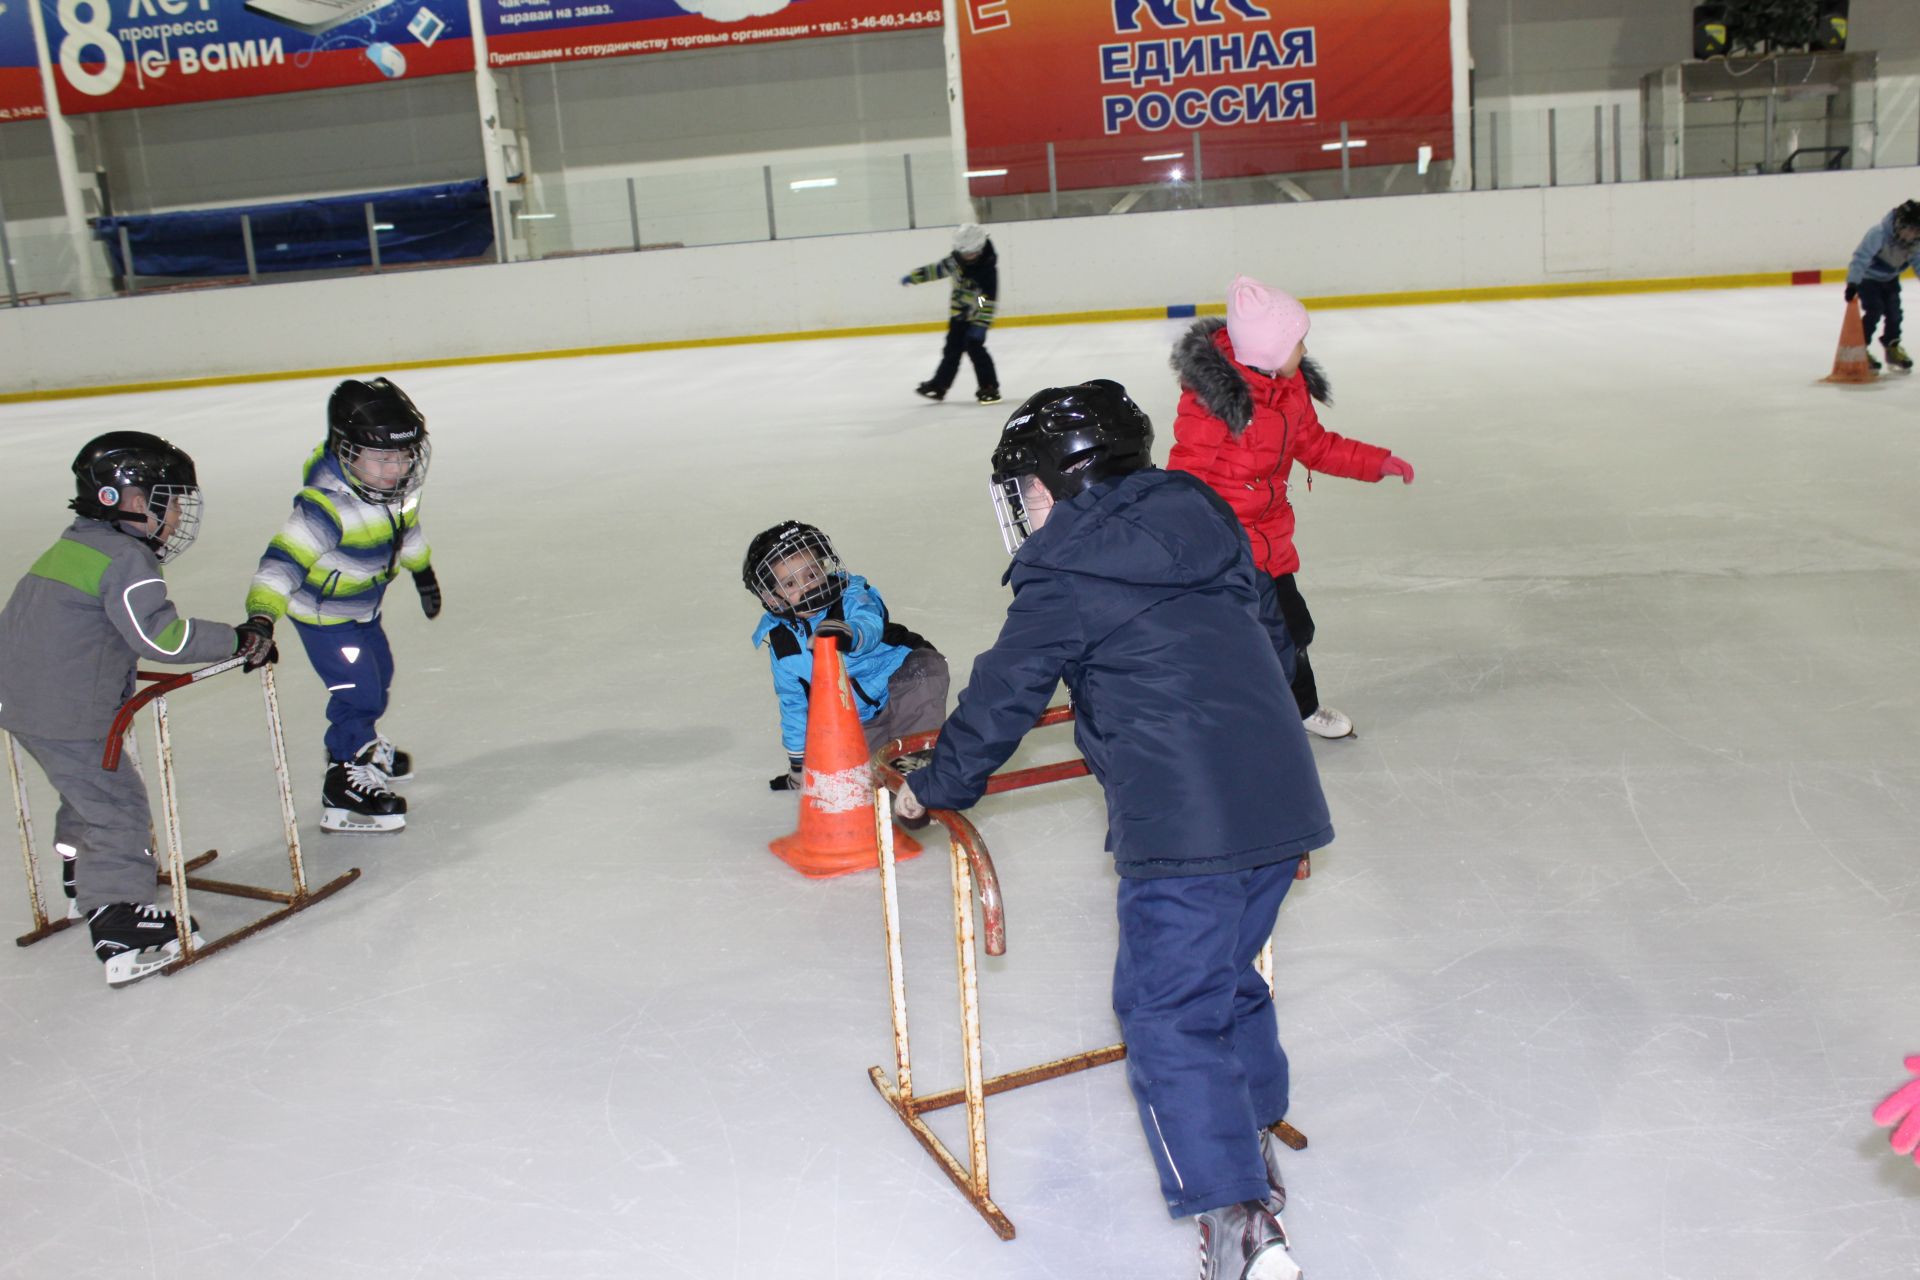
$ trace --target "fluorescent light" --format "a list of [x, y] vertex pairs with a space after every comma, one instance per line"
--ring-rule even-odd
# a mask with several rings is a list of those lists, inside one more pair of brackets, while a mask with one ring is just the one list
[[520, 213], [515, 216], [520, 220], [549, 220], [557, 217], [557, 215], [552, 213]]
[[1005, 168], [991, 168], [965, 171], [965, 177], [970, 179], [977, 178], [1005, 176], [1009, 171]]
[[1427, 174], [1433, 157], [1433, 147], [1429, 144], [1421, 144], [1417, 150], [1417, 173], [1421, 175]]
[[375, 223], [372, 229], [376, 232], [394, 230], [396, 225], [390, 223]]
[[1183, 175], [1182, 170], [1178, 167], [1174, 167], [1170, 172], [1169, 176], [1171, 180], [1177, 182], [1181, 180]]
[[1175, 160], [1180, 159], [1184, 156], [1184, 152], [1175, 152], [1171, 153], [1159, 153], [1142, 156], [1143, 161], [1151, 162]]
[[1322, 144], [1320, 150], [1325, 151], [1336, 151], [1341, 149], [1343, 145], [1349, 148], [1365, 148], [1368, 142], [1364, 139], [1356, 139], [1343, 144], [1338, 141]]
[[839, 179], [830, 177], [828, 178], [812, 178], [792, 181], [789, 185], [791, 190], [826, 188], [836, 187]]

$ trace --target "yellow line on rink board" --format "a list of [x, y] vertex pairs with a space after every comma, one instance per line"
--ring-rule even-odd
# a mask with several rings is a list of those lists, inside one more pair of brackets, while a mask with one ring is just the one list
[[[882, 325], [540, 350], [77, 387], [0, 394], [0, 404], [33, 402], [384, 372], [769, 343], [942, 332], [946, 322]], [[1628, 280], [1591, 281], [1369, 294], [1305, 297], [1301, 301], [1316, 309], [1450, 304], [1793, 285], [1817, 274], [1820, 284], [1844, 281], [1845, 269]], [[1200, 303], [1172, 317], [1168, 306], [997, 316], [994, 327], [1007, 328], [1132, 321], [1224, 315], [1225, 303]]]

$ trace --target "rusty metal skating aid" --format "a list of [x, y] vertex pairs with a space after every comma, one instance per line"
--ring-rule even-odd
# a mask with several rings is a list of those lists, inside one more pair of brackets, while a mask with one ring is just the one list
[[[869, 1067], [869, 1080], [917, 1140], [1003, 1241], [1015, 1238], [1014, 1224], [990, 1196], [985, 1108], [986, 1097], [1121, 1060], [1127, 1053], [1123, 1042], [989, 1077], [983, 1076], [974, 901], [977, 893], [987, 954], [998, 957], [1006, 952], [1004, 909], [995, 868], [981, 835], [967, 817], [951, 810], [929, 809], [929, 816], [948, 831], [962, 1038], [962, 1086], [927, 1094], [914, 1094], [893, 842], [892, 793], [904, 780], [896, 763], [901, 756], [930, 749], [939, 737], [937, 729], [889, 742], [872, 757], [877, 785], [874, 803], [896, 1069], [891, 1078], [883, 1066]], [[989, 779], [987, 795], [1090, 774], [1085, 760], [1072, 760], [1006, 772]], [[932, 1131], [921, 1116], [956, 1104], [965, 1106], [969, 1158], [963, 1163]], [[1275, 1136], [1295, 1151], [1306, 1148], [1307, 1138], [1283, 1120], [1271, 1127]], [[1036, 722], [1038, 728], [1073, 720], [1071, 706], [1049, 708]], [[1256, 961], [1272, 991], [1272, 945], [1269, 940]], [[1306, 878], [1310, 870], [1303, 856], [1297, 878]]]

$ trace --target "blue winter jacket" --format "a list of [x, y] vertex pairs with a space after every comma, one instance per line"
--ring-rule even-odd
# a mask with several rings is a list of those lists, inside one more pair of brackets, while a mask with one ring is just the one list
[[975, 659], [969, 684], [943, 728], [930, 764], [910, 776], [914, 795], [930, 807], [965, 809], [982, 797], [989, 775], [1007, 760], [1064, 679], [1076, 708], [1076, 743], [1106, 791], [1109, 825], [1106, 845], [1123, 877], [1146, 878], [1237, 871], [1286, 860], [1328, 844], [1334, 838], [1328, 811], [1289, 682], [1293, 646], [1272, 602], [1271, 580], [1255, 570], [1245, 533], [1225, 503], [1192, 475], [1148, 469], [1093, 488], [1054, 508], [1043, 527], [1019, 548], [1007, 573], [1015, 594], [996, 644]]
[[855, 634], [851, 645], [842, 644], [845, 667], [863, 724], [871, 719], [888, 703], [888, 681], [914, 649], [927, 646], [924, 638], [891, 621], [880, 593], [859, 575], [850, 575], [841, 597], [827, 611], [792, 622], [767, 612], [753, 632], [754, 645], [767, 644], [775, 690], [780, 706], [783, 745], [792, 758], [803, 754], [807, 734], [808, 700], [813, 658], [808, 646], [817, 625], [830, 618], [847, 622]]
[[1865, 234], [1851, 260], [1847, 277], [1848, 283], [1859, 284], [1864, 280], [1881, 282], [1898, 279], [1902, 272], [1910, 267], [1916, 267], [1916, 275], [1920, 272], [1915, 262], [1916, 252], [1920, 250], [1920, 242], [1904, 242], [1894, 230], [1895, 215], [1891, 210], [1880, 222]]

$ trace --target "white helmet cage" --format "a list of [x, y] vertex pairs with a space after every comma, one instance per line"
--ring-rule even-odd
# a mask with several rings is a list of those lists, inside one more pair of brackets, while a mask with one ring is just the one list
[[826, 535], [811, 526], [797, 525], [760, 556], [751, 568], [752, 587], [768, 611], [787, 618], [821, 612], [839, 599], [845, 588], [847, 573]]

